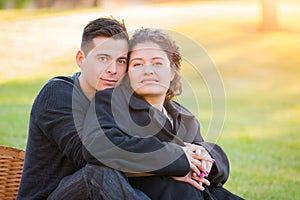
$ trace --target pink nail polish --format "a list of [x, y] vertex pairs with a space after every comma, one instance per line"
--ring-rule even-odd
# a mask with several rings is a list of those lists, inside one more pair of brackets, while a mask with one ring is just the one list
[[206, 171], [206, 175], [210, 174], [208, 173], [210, 172]]
[[201, 173], [199, 176], [202, 180], [204, 178], [204, 174]]
[[213, 160], [210, 162], [214, 163], [215, 161], [215, 159], [211, 159]]

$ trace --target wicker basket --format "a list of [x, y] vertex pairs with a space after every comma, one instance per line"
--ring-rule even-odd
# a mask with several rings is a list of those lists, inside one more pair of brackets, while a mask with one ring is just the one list
[[22, 174], [23, 164], [25, 152], [24, 150], [18, 149], [12, 147], [2, 146], [0, 144], [0, 199], [3, 200], [7, 200], [16, 199], [18, 192], [21, 176]]

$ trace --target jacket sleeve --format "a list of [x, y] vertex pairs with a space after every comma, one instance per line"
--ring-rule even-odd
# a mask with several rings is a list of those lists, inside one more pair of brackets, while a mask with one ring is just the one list
[[207, 142], [201, 142], [200, 145], [204, 147], [209, 153], [214, 160], [215, 158], [215, 162], [212, 167], [212, 168], [208, 177], [208, 179], [211, 183], [212, 186], [218, 187], [224, 185], [228, 178], [229, 177], [230, 167], [229, 161], [226, 155], [226, 154], [219, 145], [213, 143]]
[[[195, 117], [192, 123], [190, 120], [189, 128], [190, 127], [198, 127], [196, 133], [197, 131], [197, 133], [192, 143], [200, 145], [204, 147], [209, 153], [212, 158], [215, 159], [215, 163], [212, 166], [211, 170], [209, 174], [208, 179], [211, 183], [212, 186], [220, 186], [224, 185], [227, 180], [229, 176], [230, 168], [230, 164], [226, 154], [220, 146], [216, 144], [208, 142], [205, 142], [201, 135], [200, 130], [200, 125], [197, 119]], [[191, 126], [191, 122], [192, 124], [196, 124], [198, 125]], [[188, 130], [191, 131], [193, 130]]]
[[69, 160], [74, 162], [78, 167], [84, 166], [86, 162], [83, 160], [82, 149], [82, 144], [77, 131], [73, 116], [72, 100], [73, 90], [73, 85], [69, 83], [62, 81], [52, 81], [47, 83], [45, 87], [41, 91], [38, 96], [34, 104], [34, 113], [31, 114], [41, 130], [52, 143], [58, 146], [58, 147]]
[[[227, 180], [229, 176], [229, 172], [230, 168], [229, 161], [225, 153], [219, 145], [209, 142], [205, 142], [201, 134], [199, 121], [195, 117], [192, 113], [181, 105], [175, 102], [170, 102], [173, 108], [169, 109], [175, 113], [180, 111], [181, 115], [180, 119], [182, 124], [184, 124], [186, 128], [184, 129], [185, 133], [183, 133], [184, 137], [184, 141], [202, 146], [207, 150], [213, 159], [215, 159], [215, 163], [212, 166], [208, 179], [211, 183], [212, 186], [222, 186]], [[172, 115], [177, 119], [176, 115]]]
[[83, 142], [83, 153], [85, 160], [89, 163], [99, 165], [104, 165], [119, 170], [127, 172], [143, 172], [152, 173], [157, 175], [176, 176], [183, 176], [188, 173], [190, 168], [189, 163], [182, 148], [177, 144], [161, 142], [160, 140], [153, 136], [149, 136], [141, 137], [135, 133], [129, 133], [126, 131], [131, 129], [126, 127], [132, 127], [136, 125], [129, 117], [123, 117], [127, 110], [128, 112], [128, 106], [124, 100], [123, 102], [124, 97], [120, 96], [117, 97], [120, 101], [112, 103], [112, 89], [108, 89], [96, 93], [95, 97], [91, 104], [86, 116], [84, 124], [82, 140]]

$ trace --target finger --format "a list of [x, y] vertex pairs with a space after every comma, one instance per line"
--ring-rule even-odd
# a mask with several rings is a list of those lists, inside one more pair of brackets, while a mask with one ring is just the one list
[[190, 147], [191, 145], [191, 143], [188, 143], [184, 142], [185, 146]]
[[[212, 167], [212, 163], [210, 162], [206, 162], [206, 170], [209, 174], [210, 172]], [[208, 175], [208, 174], [207, 173], [207, 175]]]
[[199, 177], [201, 173], [197, 166], [192, 163], [190, 165], [191, 170], [197, 174]]
[[194, 149], [195, 153], [199, 154], [199, 155], [206, 151], [205, 148], [199, 145], [191, 144], [191, 147]]
[[204, 191], [205, 188], [203, 187], [201, 182], [198, 182], [192, 179], [190, 179], [186, 181], [197, 189], [201, 191]]
[[204, 184], [208, 186], [210, 185], [210, 183], [207, 179], [203, 178], [201, 181], [203, 185]]
[[201, 161], [193, 158], [191, 158], [191, 163], [197, 167], [200, 172], [204, 172], [205, 174], [205, 167], [203, 167], [203, 165]]
[[208, 161], [212, 162], [212, 159], [210, 155], [206, 150], [202, 151], [201, 151], [198, 149], [197, 149], [194, 155], [195, 158]]
[[200, 153], [202, 154], [196, 153], [199, 151], [195, 151], [197, 152], [193, 155], [193, 159], [194, 158], [198, 160], [203, 160], [207, 161], [212, 162], [213, 159], [212, 158], [209, 154], [210, 153]]
[[[198, 175], [194, 172], [193, 171], [192, 176], [191, 178], [199, 182], [200, 181], [201, 181], [202, 177], [201, 179], [199, 175]], [[201, 183], [202, 185], [202, 182], [200, 182]]]
[[201, 151], [203, 147], [202, 147], [198, 145], [193, 144], [189, 144], [189, 146], [188, 147], [194, 152], [198, 149]]
[[207, 164], [206, 166], [207, 161], [203, 161], [201, 162], [202, 166], [202, 170], [201, 170], [205, 175], [206, 176], [207, 176], [209, 172], [207, 168]]

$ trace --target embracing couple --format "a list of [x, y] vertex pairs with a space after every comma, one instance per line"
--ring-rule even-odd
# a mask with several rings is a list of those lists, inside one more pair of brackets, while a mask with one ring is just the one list
[[216, 199], [243, 199], [222, 187], [229, 175], [229, 162], [225, 153], [217, 144], [205, 142], [201, 136], [199, 122], [186, 108], [171, 99], [181, 94], [181, 56], [178, 46], [170, 36], [161, 30], [144, 28], [136, 31], [130, 39], [124, 24], [112, 18], [98, 18], [88, 23], [84, 29], [82, 37], [81, 47], [76, 56], [76, 61], [80, 71], [71, 76], [54, 77], [45, 84], [37, 96], [31, 109], [29, 129], [23, 173], [19, 190], [18, 199], [139, 199], [171, 199]]

